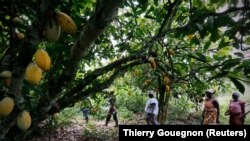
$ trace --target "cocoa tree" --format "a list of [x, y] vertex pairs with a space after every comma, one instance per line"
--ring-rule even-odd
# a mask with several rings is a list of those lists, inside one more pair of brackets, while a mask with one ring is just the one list
[[[0, 39], [1, 46], [0, 51], [1, 58], [0, 67], [0, 72], [11, 71], [11, 81], [10, 86], [1, 85], [1, 99], [7, 96], [14, 98], [15, 105], [11, 114], [0, 119], [0, 138], [9, 138], [13, 140], [23, 140], [35, 130], [40, 122], [67, 107], [72, 106], [83, 98], [108, 88], [117, 77], [121, 77], [135, 66], [139, 66], [143, 72], [149, 74], [152, 80], [149, 87], [141, 86], [141, 82], [148, 75], [143, 75], [135, 79], [138, 86], [145, 90], [151, 89], [158, 90], [158, 96], [160, 103], [160, 120], [162, 124], [166, 120], [169, 97], [177, 95], [181, 88], [182, 92], [193, 93], [189, 96], [195, 100], [200, 99], [203, 88], [207, 88], [208, 82], [223, 85], [223, 78], [229, 78], [241, 92], [245, 92], [241, 81], [249, 82], [249, 61], [242, 51], [248, 50], [249, 40], [249, 1], [232, 2], [220, 1], [202, 2], [198, 0], [189, 1], [173, 0], [162, 1], [154, 0], [131, 0], [127, 1], [119, 0], [114, 1], [110, 0], [85, 1], [59, 0], [40, 0], [32, 1], [10, 0], [0, 0], [1, 6], [0, 14], [2, 35]], [[38, 86], [30, 85], [25, 78], [25, 71], [35, 52], [39, 48], [44, 48], [48, 53], [52, 61], [51, 69], [43, 73], [43, 78]], [[77, 25], [77, 33], [72, 35], [62, 32], [58, 40], [54, 42], [47, 41], [44, 32], [47, 22], [55, 18], [57, 11], [68, 13]], [[17, 128], [16, 121], [18, 114], [24, 110], [29, 111], [32, 119], [31, 127], [24, 132]], [[164, 76], [168, 76], [170, 82], [166, 87], [164, 83]], [[17, 31], [26, 34], [21, 41]], [[234, 54], [230, 54], [231, 49], [237, 49]], [[217, 10], [224, 5], [224, 10]], [[190, 89], [184, 89], [186, 85]], [[107, 63], [102, 63], [104, 59]], [[149, 66], [157, 66], [152, 68]]]

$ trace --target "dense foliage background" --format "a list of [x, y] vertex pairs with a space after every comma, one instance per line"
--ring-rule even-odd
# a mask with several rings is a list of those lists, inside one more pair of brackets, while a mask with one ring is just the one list
[[[168, 109], [173, 108], [173, 100], [182, 108], [175, 108], [185, 110], [184, 107], [199, 110], [198, 104], [202, 102], [204, 95], [204, 89], [213, 88], [220, 94], [225, 94], [232, 90], [236, 90], [247, 95], [246, 86], [249, 82], [250, 74], [249, 46], [250, 42], [250, 13], [249, 0], [222, 0], [218, 1], [192, 0], [97, 0], [0, 0], [0, 28], [1, 32], [0, 41], [0, 72], [7, 70], [12, 71], [11, 82], [9, 86], [5, 84], [6, 78], [1, 78], [3, 82], [0, 86], [0, 98], [7, 96], [15, 98], [15, 108], [9, 117], [0, 117], [0, 137], [20, 140], [33, 133], [39, 124], [46, 119], [67, 107], [72, 107], [90, 96], [94, 103], [95, 109], [94, 114], [98, 114], [98, 110], [102, 111], [101, 103], [109, 96], [109, 91], [114, 90], [119, 96], [117, 100], [120, 110], [128, 111], [121, 113], [138, 112], [143, 112], [143, 104], [146, 98], [140, 95], [145, 95], [148, 90], [156, 91], [160, 104], [160, 112], [159, 119], [161, 123], [166, 123], [168, 119]], [[24, 73], [27, 66], [32, 60], [33, 54], [39, 47], [47, 51], [52, 61], [51, 69], [43, 73], [43, 78], [38, 86], [31, 85], [25, 80]], [[54, 18], [57, 11], [65, 12], [73, 19], [77, 26], [76, 34], [61, 33], [59, 40], [55, 42], [48, 41], [44, 35], [46, 23]], [[32, 126], [25, 132], [20, 132], [15, 123], [17, 115], [24, 110], [30, 111], [32, 119]], [[148, 57], [153, 57], [157, 68], [152, 68]], [[171, 80], [167, 88], [163, 82], [165, 75]], [[20, 41], [16, 35], [20, 32], [24, 33], [26, 37]]]

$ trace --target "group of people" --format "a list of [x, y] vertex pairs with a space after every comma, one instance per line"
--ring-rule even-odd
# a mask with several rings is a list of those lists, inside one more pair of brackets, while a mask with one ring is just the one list
[[[220, 107], [218, 102], [214, 97], [215, 91], [211, 89], [204, 92], [206, 93], [206, 97], [203, 111], [202, 116], [203, 125], [215, 125], [220, 123], [219, 119], [220, 115]], [[245, 114], [245, 102], [241, 100], [239, 100], [240, 95], [238, 92], [234, 92], [232, 95], [232, 100], [230, 100], [229, 107], [228, 109], [225, 113], [225, 115], [229, 115], [229, 125], [242, 125], [244, 124]]]
[[[218, 102], [214, 97], [215, 91], [211, 89], [205, 91], [206, 97], [204, 104], [204, 108], [202, 114], [202, 125], [216, 125], [220, 123], [219, 119], [220, 115], [220, 107]], [[229, 124], [232, 125], [242, 125], [244, 124], [245, 114], [245, 102], [239, 100], [240, 95], [237, 91], [232, 94], [232, 100], [230, 100], [229, 108], [228, 109], [225, 113], [225, 115], [229, 115]], [[159, 125], [159, 122], [157, 121], [157, 117], [159, 110], [159, 106], [158, 101], [155, 97], [155, 96], [154, 92], [150, 91], [149, 90], [148, 95], [149, 99], [147, 101], [145, 106], [146, 118], [147, 125]], [[107, 115], [106, 119], [105, 126], [107, 126], [112, 116], [115, 121], [115, 127], [118, 127], [118, 123], [117, 114], [115, 106], [115, 98], [113, 90], [110, 94], [111, 95], [109, 100], [110, 106]], [[86, 122], [88, 122], [88, 118], [89, 110], [85, 108], [82, 111], [84, 116], [86, 120]]]
[[[204, 109], [202, 113], [202, 125], [216, 125], [220, 123], [219, 119], [220, 113], [220, 107], [218, 102], [214, 97], [215, 91], [211, 89], [210, 89], [205, 92], [206, 94], [206, 98], [204, 104]], [[240, 95], [237, 91], [232, 94], [232, 100], [230, 100], [229, 108], [228, 109], [225, 113], [225, 115], [229, 115], [229, 125], [242, 125], [244, 124], [245, 114], [245, 102], [239, 100]], [[149, 92], [148, 94], [149, 98], [146, 104], [145, 108], [146, 116], [146, 120], [148, 125], [159, 125], [159, 124], [156, 118], [158, 114], [159, 109], [157, 100], [154, 96], [153, 92]]]
[[[108, 124], [111, 118], [112, 115], [113, 117], [113, 118], [115, 121], [115, 127], [118, 127], [118, 123], [117, 112], [115, 107], [115, 103], [116, 99], [115, 98], [114, 91], [111, 91], [110, 93], [109, 100], [109, 104], [110, 104], [106, 119], [105, 126], [108, 126]], [[87, 124], [89, 120], [90, 108], [88, 107], [84, 107], [83, 109], [82, 107], [82, 112], [84, 117], [86, 121]]]

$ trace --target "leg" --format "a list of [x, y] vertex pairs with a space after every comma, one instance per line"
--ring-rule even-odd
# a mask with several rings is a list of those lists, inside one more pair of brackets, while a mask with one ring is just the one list
[[155, 125], [155, 120], [154, 122], [155, 118], [154, 120], [154, 114], [149, 113], [151, 114], [149, 114], [149, 119], [150, 125]]
[[153, 125], [159, 125], [159, 124], [156, 118], [156, 115], [153, 115]]
[[115, 121], [115, 127], [118, 127], [118, 123], [117, 114], [115, 114], [117, 113], [113, 114], [113, 118]]
[[109, 121], [110, 121], [111, 116], [112, 115], [108, 114], [106, 120], [105, 126], [107, 126]]
[[146, 117], [147, 125], [154, 125], [154, 115], [150, 113], [147, 113], [147, 119]]
[[88, 116], [85, 117], [86, 122], [87, 124], [89, 119]]
[[150, 116], [148, 112], [146, 115], [146, 119], [147, 125], [150, 125]]

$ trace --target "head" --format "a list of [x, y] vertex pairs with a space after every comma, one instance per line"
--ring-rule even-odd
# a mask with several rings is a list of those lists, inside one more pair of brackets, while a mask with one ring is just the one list
[[114, 95], [114, 91], [110, 91], [110, 95]]
[[235, 92], [232, 94], [232, 98], [235, 100], [239, 100], [238, 99], [240, 96], [241, 95], [237, 92]]
[[214, 90], [210, 89], [209, 89], [205, 91], [206, 95], [208, 98], [212, 98], [212, 97], [215, 92]]
[[154, 93], [151, 91], [149, 91], [148, 94], [149, 98], [153, 98], [154, 97]]

